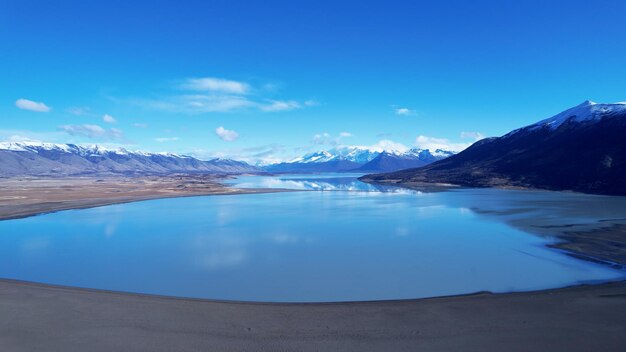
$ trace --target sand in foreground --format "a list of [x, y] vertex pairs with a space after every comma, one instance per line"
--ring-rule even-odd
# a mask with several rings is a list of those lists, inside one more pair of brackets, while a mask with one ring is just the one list
[[521, 351], [623, 351], [626, 344], [626, 282], [524, 293], [494, 295], [484, 294], [404, 301], [316, 304], [265, 304], [221, 302], [140, 295], [61, 287], [5, 280], [0, 280], [0, 351], [323, 351]]

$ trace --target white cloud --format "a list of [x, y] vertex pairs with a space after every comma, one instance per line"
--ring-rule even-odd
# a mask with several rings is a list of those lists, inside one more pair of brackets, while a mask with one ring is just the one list
[[395, 109], [395, 113], [396, 115], [405, 116], [416, 115], [416, 113], [415, 111], [408, 108], [397, 108]]
[[229, 95], [187, 95], [182, 97], [181, 105], [182, 111], [197, 112], [227, 112], [244, 108], [254, 105], [254, 103], [245, 97]]
[[337, 144], [336, 140], [332, 138], [330, 134], [326, 132], [322, 133], [316, 134], [313, 136], [312, 143], [315, 144], [321, 145], [328, 144]]
[[327, 132], [322, 132], [324, 133], [320, 133], [313, 135], [311, 142], [315, 145], [325, 145], [336, 146], [340, 144], [343, 138], [351, 137], [353, 135], [349, 132], [340, 132], [338, 136], [334, 136]]
[[67, 133], [73, 136], [77, 136], [86, 137], [92, 139], [124, 139], [123, 131], [115, 128], [105, 129], [98, 125], [86, 124], [82, 125], [67, 125], [59, 126], [59, 130]]
[[295, 101], [269, 101], [269, 104], [262, 104], [259, 106], [262, 111], [270, 112], [285, 111], [297, 109], [302, 108], [301, 104]]
[[5, 142], [42, 142], [40, 141], [26, 136], [20, 135], [12, 135], [10, 136], [3, 140]]
[[102, 120], [106, 123], [114, 124], [117, 123], [117, 120], [112, 116], [108, 114], [106, 114], [102, 116]]
[[237, 111], [254, 106], [257, 104], [243, 96], [227, 95], [180, 95], [167, 98], [164, 100], [133, 100], [132, 103], [150, 109], [178, 113], [196, 114], [200, 113], [219, 112], [228, 112]]
[[189, 78], [180, 86], [184, 89], [202, 91], [206, 91], [236, 94], [247, 94], [251, 87], [246, 83], [242, 82], [212, 77], [205, 77], [203, 78]]
[[293, 110], [317, 105], [316, 101], [310, 100], [302, 102], [294, 100], [271, 99], [261, 96], [268, 93], [265, 88], [254, 89], [249, 83], [211, 77], [203, 78], [189, 78], [177, 86], [178, 89], [186, 90], [186, 94], [175, 94], [156, 99], [127, 99], [129, 103], [150, 109], [191, 114], [217, 112], [228, 112], [250, 110], [255, 110], [267, 112], [276, 112]]
[[304, 100], [304, 105], [309, 107], [314, 106], [316, 106], [320, 104], [317, 101], [313, 100], [306, 100], [305, 102]]
[[270, 144], [254, 147], [229, 149], [220, 151], [211, 150], [197, 149], [190, 153], [192, 155], [201, 159], [224, 158], [228, 158], [236, 160], [243, 161], [253, 164], [268, 164], [281, 162], [293, 158], [293, 155], [285, 155], [286, 149], [283, 145], [277, 144]]
[[21, 98], [17, 100], [16, 99], [15, 105], [20, 109], [38, 112], [48, 112], [52, 109], [42, 102], [37, 102], [26, 99]]
[[410, 148], [401, 143], [396, 142], [389, 140], [381, 140], [374, 145], [367, 147], [371, 150], [377, 151], [379, 152], [386, 151], [407, 152]]
[[367, 149], [371, 151], [377, 152], [381, 152], [385, 151], [390, 152], [398, 152], [400, 153], [407, 152], [410, 148], [405, 145], [404, 144], [385, 139], [379, 141], [372, 145], [341, 145], [337, 147], [338, 149], [345, 148], [354, 148]]
[[458, 152], [463, 150], [468, 147], [471, 143], [458, 143], [452, 142], [447, 139], [443, 138], [432, 137], [420, 135], [416, 137], [415, 143], [416, 147], [424, 149], [434, 150], [439, 149]]
[[482, 133], [478, 132], [465, 132], [465, 131], [460, 133], [460, 137], [464, 139], [469, 138], [469, 139], [473, 139], [476, 141], [480, 140], [485, 138], [485, 137]]
[[90, 108], [88, 107], [70, 107], [65, 110], [65, 111], [71, 114], [79, 116], [82, 115], [84, 115], [90, 112]]
[[160, 143], [169, 142], [177, 141], [180, 139], [177, 137], [158, 137], [160, 138], [155, 138], [155, 142], [156, 141]]
[[133, 123], [132, 126], [138, 128], [142, 128], [144, 129], [149, 127], [148, 124], [144, 123]]
[[239, 135], [236, 131], [232, 130], [228, 130], [223, 127], [224, 126], [219, 126], [215, 131], [216, 135], [223, 140], [228, 142], [235, 141], [239, 136]]
[[21, 141], [35, 141], [56, 142], [63, 141], [67, 138], [64, 132], [58, 131], [38, 132], [27, 130], [0, 129], [0, 141], [20, 142]]

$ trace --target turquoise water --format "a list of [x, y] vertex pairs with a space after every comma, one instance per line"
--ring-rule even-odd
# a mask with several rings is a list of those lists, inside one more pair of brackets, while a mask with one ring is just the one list
[[551, 233], [561, 225], [589, 227], [607, 226], [601, 219], [626, 218], [626, 197], [603, 197], [551, 192], [530, 192], [495, 190], [461, 190], [433, 193], [424, 193], [395, 188], [381, 188], [361, 183], [352, 175], [302, 175], [269, 177], [243, 177], [232, 182], [245, 187], [271, 187], [316, 190], [295, 192], [165, 199], [54, 213], [17, 220], [0, 221], [0, 277], [93, 288], [214, 299], [290, 302], [299, 301], [341, 301], [415, 298], [468, 293], [485, 290], [499, 292], [531, 290], [622, 278], [625, 273], [607, 266], [579, 260], [545, 246], [553, 241]]

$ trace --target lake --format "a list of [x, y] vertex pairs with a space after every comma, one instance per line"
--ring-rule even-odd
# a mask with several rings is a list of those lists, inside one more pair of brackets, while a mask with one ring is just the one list
[[351, 301], [417, 298], [487, 291], [500, 292], [533, 290], [625, 278], [625, 272], [606, 265], [576, 259], [561, 251], [547, 247], [562, 228], [590, 230], [610, 225], [613, 219], [626, 219], [626, 198], [552, 192], [485, 189], [461, 189], [430, 193], [364, 184], [351, 174], [321, 174], [314, 175], [247, 176], [228, 181], [235, 187], [252, 188], [262, 187], [295, 189], [300, 191], [279, 193], [173, 198], [58, 212], [23, 219], [0, 221], [0, 277], [82, 287], [177, 296], [233, 300], [291, 302]]

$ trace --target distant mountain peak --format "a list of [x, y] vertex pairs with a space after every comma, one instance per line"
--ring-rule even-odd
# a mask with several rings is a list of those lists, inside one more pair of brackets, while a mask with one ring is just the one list
[[597, 103], [590, 100], [587, 100], [578, 105], [563, 111], [549, 118], [540, 121], [531, 125], [511, 131], [505, 136], [510, 136], [522, 131], [533, 130], [543, 128], [548, 128], [554, 131], [566, 122], [589, 122], [598, 121], [604, 118], [615, 116], [620, 117], [626, 112], [626, 102], [608, 103]]
[[366, 176], [366, 180], [390, 182], [453, 184], [470, 187], [527, 187], [556, 190], [570, 190], [603, 194], [626, 195], [626, 122], [626, 103], [603, 104], [587, 101], [549, 118], [511, 132], [502, 137], [482, 139], [458, 154], [420, 168], [399, 171], [394, 173]]
[[160, 174], [181, 172], [186, 173], [234, 173], [259, 171], [259, 169], [242, 162], [226, 159], [216, 159], [205, 161], [188, 156], [164, 152], [156, 153], [140, 151], [129, 151], [123, 148], [110, 149], [97, 145], [91, 145], [81, 146], [73, 144], [61, 144], [28, 141], [24, 142], [0, 142], [0, 176], [23, 175], [74, 175], [97, 174]]
[[596, 105], [597, 103], [593, 101], [589, 100], [585, 100], [585, 101], [578, 105], [579, 107], [584, 106]]

